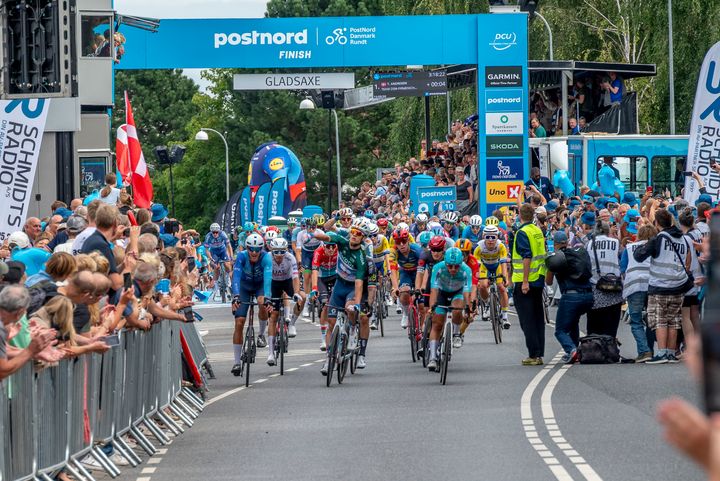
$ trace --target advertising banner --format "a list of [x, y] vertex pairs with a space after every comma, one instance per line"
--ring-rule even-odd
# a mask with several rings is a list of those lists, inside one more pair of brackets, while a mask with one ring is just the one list
[[497, 159], [489, 159], [487, 163], [487, 170], [486, 172], [488, 181], [511, 180], [524, 180], [524, 162], [522, 158], [499, 158]]
[[270, 191], [267, 212], [267, 218], [275, 216], [284, 216], [284, 209], [286, 198], [286, 178], [280, 178], [273, 183]]
[[493, 204], [516, 203], [523, 190], [524, 184], [521, 180], [517, 182], [487, 182], [487, 193], [486, 198], [487, 202]]
[[262, 74], [235, 74], [233, 77], [233, 90], [296, 90], [319, 89], [335, 90], [338, 89], [350, 89], [355, 87], [354, 73], [290, 73], [276, 74], [272, 73]]
[[[717, 194], [720, 187], [720, 175], [709, 167], [713, 163], [720, 162], [720, 42], [717, 42], [706, 54], [699, 76], [691, 122], [687, 161], [685, 170], [696, 172], [703, 178], [708, 192], [713, 197], [713, 201], [718, 201]], [[700, 195], [698, 184], [690, 177], [685, 177], [684, 198], [691, 203], [695, 202]]]
[[273, 185], [269, 182], [266, 182], [259, 187], [255, 195], [254, 202], [253, 201], [254, 214], [253, 219], [260, 225], [266, 225], [269, 197], [270, 191]]
[[246, 186], [242, 191], [240, 199], [239, 209], [240, 215], [240, 225], [242, 225], [246, 222], [249, 222], [253, 221], [252, 198], [252, 190], [250, 186]]
[[421, 204], [418, 198], [418, 192], [421, 187], [435, 187], [435, 181], [434, 177], [422, 174], [411, 177], [409, 190], [410, 200], [410, 210], [414, 213], [429, 212], [432, 205], [425, 202]]
[[241, 196], [241, 192], [239, 191], [232, 194], [226, 206], [225, 221], [225, 225], [220, 225], [229, 236], [238, 226], [242, 225], [239, 221], [240, 217], [238, 208], [239, 202]]
[[50, 101], [49, 99], [26, 99], [22, 100], [0, 100], [0, 199], [0, 240], [7, 238], [11, 233], [21, 230], [26, 220], [29, 204], [31, 199], [36, 169]]

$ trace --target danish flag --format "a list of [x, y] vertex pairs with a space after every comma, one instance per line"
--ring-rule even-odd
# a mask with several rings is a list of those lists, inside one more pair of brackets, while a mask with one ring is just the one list
[[125, 91], [126, 117], [126, 123], [120, 126], [117, 131], [116, 150], [116, 161], [118, 170], [122, 176], [123, 183], [132, 186], [134, 203], [137, 207], [150, 208], [153, 196], [153, 188], [148, 169], [137, 134], [131, 106], [127, 91]]

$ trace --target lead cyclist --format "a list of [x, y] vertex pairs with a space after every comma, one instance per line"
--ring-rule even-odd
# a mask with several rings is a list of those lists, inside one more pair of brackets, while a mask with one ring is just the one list
[[227, 275], [230, 276], [232, 271], [232, 265], [233, 253], [231, 244], [229, 239], [218, 223], [213, 223], [210, 227], [210, 231], [206, 236], [203, 244], [207, 251], [213, 264], [213, 270], [214, 274], [212, 283], [214, 287], [216, 281], [219, 277], [219, 263], [224, 262]]

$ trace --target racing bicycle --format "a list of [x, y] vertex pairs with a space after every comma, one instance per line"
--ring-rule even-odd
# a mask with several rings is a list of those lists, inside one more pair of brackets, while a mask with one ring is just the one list
[[[352, 374], [354, 373], [357, 366], [360, 346], [359, 337], [359, 326], [356, 326], [354, 334], [351, 331], [351, 323], [344, 308], [329, 305], [329, 308], [337, 310], [337, 317], [327, 349], [328, 355], [328, 360], [326, 380], [326, 386], [330, 387], [332, 379], [337, 369], [337, 378], [338, 384], [342, 384], [349, 366]], [[352, 346], [349, 342], [352, 335], [353, 341]]]
[[257, 305], [254, 295], [249, 302], [244, 302], [242, 303], [249, 306], [248, 313], [246, 319], [246, 328], [243, 343], [243, 349], [241, 357], [241, 373], [244, 373], [245, 377], [245, 386], [249, 388], [250, 369], [250, 365], [255, 363], [256, 353], [256, 344], [255, 333], [253, 324], [255, 309]]
[[504, 279], [503, 275], [498, 276], [496, 271], [487, 268], [487, 277], [489, 284], [489, 297], [487, 302], [488, 304], [489, 315], [494, 337], [496, 344], [502, 343], [503, 319], [502, 321], [501, 311], [499, 290], [497, 286], [498, 279]]
[[462, 310], [466, 308], [457, 308], [450, 306], [444, 306], [436, 304], [431, 311], [434, 312], [438, 308], [446, 309], [445, 323], [444, 323], [438, 347], [439, 351], [436, 356], [438, 366], [436, 372], [440, 372], [440, 383], [445, 386], [447, 381], [448, 366], [452, 356], [452, 324], [451, 315], [453, 310]]
[[276, 323], [276, 333], [274, 350], [276, 361], [280, 367], [280, 374], [284, 376], [284, 357], [288, 350], [288, 346], [289, 338], [288, 334], [289, 324], [289, 320], [286, 316], [285, 305], [285, 300], [282, 298], [272, 298], [270, 299], [273, 303], [273, 307], [278, 313], [278, 317]]

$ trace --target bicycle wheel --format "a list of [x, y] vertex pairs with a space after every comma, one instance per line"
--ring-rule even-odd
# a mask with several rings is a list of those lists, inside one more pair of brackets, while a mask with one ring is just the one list
[[339, 327], [336, 322], [336, 324], [331, 334], [330, 344], [327, 347], [327, 356], [328, 354], [327, 363], [328, 363], [327, 368], [326, 383], [327, 387], [330, 387], [332, 379], [336, 365], [337, 360], [336, 353], [338, 345]]
[[543, 287], [542, 296], [543, 305], [545, 320], [548, 325], [550, 322], [549, 311], [548, 307], [550, 300], [547, 296], [546, 290]]
[[410, 341], [411, 347], [411, 359], [414, 364], [417, 360], [417, 339], [416, 335], [418, 327], [418, 321], [417, 317], [418, 315], [417, 308], [413, 305], [411, 311], [410, 321], [408, 327], [408, 337]]
[[[354, 375], [357, 369], [357, 365], [359, 358], [359, 349], [360, 343], [358, 334], [356, 333], [354, 340], [354, 348], [351, 355], [349, 362], [350, 372]], [[357, 332], [359, 332], [359, 328], [358, 330]]]
[[244, 371], [245, 373], [245, 386], [249, 388], [250, 369], [250, 365], [254, 363], [255, 353], [255, 346], [254, 331], [252, 327], [248, 327], [246, 331], [243, 350], [245, 359]]
[[431, 315], [427, 315], [424, 322], [422, 338], [423, 361], [422, 362], [424, 368], [427, 368], [429, 357], [429, 336], [432, 322]]
[[452, 341], [452, 328], [451, 323], [446, 322], [441, 345], [440, 360], [440, 381], [442, 385], [445, 385], [447, 381], [447, 375], [449, 362], [451, 357]]
[[287, 348], [286, 341], [287, 343], [286, 332], [286, 326], [284, 321], [279, 319], [278, 321], [281, 322], [278, 334], [276, 340], [276, 344], [275, 348], [276, 354], [280, 368], [280, 374], [284, 376], [284, 355]]
[[502, 328], [500, 319], [498, 313], [498, 308], [497, 299], [494, 291], [491, 291], [488, 302], [489, 302], [489, 311], [491, 319], [490, 320], [493, 332], [495, 342], [498, 344], [502, 342], [501, 333]]
[[341, 336], [340, 335], [339, 348], [336, 353], [338, 360], [337, 379], [339, 384], [342, 384], [347, 371], [350, 360], [348, 355], [347, 345], [348, 347], [348, 337], [347, 333]]
[[224, 265], [221, 264], [219, 277], [218, 282], [218, 288], [220, 292], [221, 298], [221, 302], [224, 303], [226, 302], [226, 295], [227, 291], [226, 286], [226, 275]]

